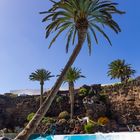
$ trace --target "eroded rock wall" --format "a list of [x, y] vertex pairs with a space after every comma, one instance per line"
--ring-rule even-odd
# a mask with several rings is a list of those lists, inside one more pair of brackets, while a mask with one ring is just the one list
[[[113, 119], [117, 121], [119, 125], [134, 124], [140, 124], [140, 80], [134, 80], [126, 84], [118, 84], [105, 86], [97, 85], [87, 86], [97, 93], [98, 94], [102, 94], [106, 95], [106, 106], [107, 114], [111, 120], [112, 119]], [[16, 126], [20, 126], [22, 127], [26, 121], [27, 115], [32, 112], [36, 112], [39, 106], [39, 96], [14, 97], [7, 97], [3, 95], [0, 95], [0, 129], [7, 127], [12, 129]], [[62, 93], [63, 99], [62, 101], [58, 103], [59, 102], [54, 101], [46, 115], [49, 116], [57, 116], [60, 112], [65, 110], [69, 112], [70, 111], [70, 107], [68, 95], [68, 91], [62, 91], [64, 92], [59, 91], [60, 96]], [[82, 102], [82, 98], [78, 96], [77, 92], [79, 91], [77, 90], [76, 89], [75, 106], [75, 114], [78, 115], [82, 113], [85, 113], [84, 106]]]
[[106, 86], [102, 87], [102, 91], [101, 92], [108, 95], [109, 103], [109, 109], [113, 118], [115, 118], [119, 124], [140, 124], [140, 82], [139, 80], [135, 80], [125, 84], [119, 84], [112, 86]]

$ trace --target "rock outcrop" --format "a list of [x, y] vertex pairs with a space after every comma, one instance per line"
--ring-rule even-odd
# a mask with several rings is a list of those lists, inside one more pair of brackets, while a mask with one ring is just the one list
[[[117, 125], [126, 125], [124, 126], [131, 124], [140, 124], [140, 80], [139, 78], [130, 82], [126, 84], [117, 84], [105, 86], [97, 85], [88, 86], [84, 85], [83, 87], [88, 89], [89, 92], [90, 90], [90, 95], [85, 96], [81, 96], [77, 94], [78, 90], [75, 91], [75, 107], [74, 109], [75, 115], [79, 115], [84, 114], [89, 111], [92, 115], [93, 118], [95, 119], [102, 116], [106, 116], [111, 120], [115, 121], [115, 124], [117, 121]], [[31, 113], [32, 112], [36, 112], [39, 106], [39, 96], [35, 96], [15, 97], [10, 97], [2, 95], [0, 95], [0, 129], [7, 128], [13, 129], [17, 126], [23, 127], [26, 122], [27, 115]], [[46, 115], [51, 117], [58, 116], [59, 113], [65, 110], [66, 111], [70, 112], [70, 105], [68, 95], [68, 91], [59, 91], [58, 95], [52, 104], [49, 110]], [[87, 104], [87, 102], [83, 102], [84, 99], [90, 99], [90, 104]], [[89, 110], [93, 111], [91, 113]], [[47, 96], [46, 94], [44, 98]]]

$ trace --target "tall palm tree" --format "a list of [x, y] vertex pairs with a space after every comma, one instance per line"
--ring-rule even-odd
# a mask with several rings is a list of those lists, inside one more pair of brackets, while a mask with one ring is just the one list
[[67, 82], [69, 87], [70, 102], [71, 104], [71, 113], [70, 118], [72, 119], [73, 118], [74, 110], [74, 84], [76, 81], [77, 80], [81, 78], [85, 78], [85, 76], [81, 75], [81, 70], [75, 67], [71, 67], [67, 72], [65, 78], [64, 79], [64, 83]]
[[30, 80], [35, 81], [39, 81], [40, 83], [41, 89], [40, 87], [41, 92], [40, 97], [40, 107], [42, 105], [43, 101], [43, 90], [44, 82], [47, 80], [51, 80], [49, 79], [55, 76], [51, 75], [51, 72], [48, 71], [44, 69], [37, 69], [35, 72], [31, 73], [31, 75], [29, 77]]
[[119, 60], [116, 60], [110, 63], [109, 66], [108, 76], [111, 76], [111, 79], [116, 79], [116, 78], [121, 80], [121, 82], [127, 82], [130, 77], [135, 74], [136, 71], [132, 69], [131, 65], [130, 64], [126, 64], [125, 61], [126, 60], [122, 60], [118, 59]]
[[46, 99], [43, 104], [36, 113], [34, 117], [24, 129], [21, 133], [19, 133], [15, 140], [19, 139], [26, 140], [29, 136], [30, 134], [34, 132], [34, 131], [45, 114], [49, 108], [57, 93], [62, 83], [63, 83], [64, 77], [69, 68], [71, 67], [79, 53], [86, 39], [88, 43], [89, 53], [91, 53], [91, 34], [95, 38], [95, 42], [98, 43], [98, 40], [96, 35], [96, 31], [102, 34], [108, 41], [111, 45], [111, 42], [109, 38], [103, 29], [106, 26], [116, 32], [114, 33], [119, 33], [121, 30], [117, 23], [113, 20], [113, 16], [111, 15], [117, 14], [121, 14], [125, 13], [120, 11], [116, 8], [118, 3], [114, 3], [108, 0], [49, 0], [52, 2], [52, 6], [48, 11], [42, 12], [42, 14], [46, 14], [46, 16], [43, 20], [43, 22], [47, 22], [46, 33], [46, 38], [48, 38], [49, 37], [51, 33], [57, 32], [56, 35], [51, 42], [49, 47], [54, 43], [56, 39], [62, 32], [67, 31], [68, 31], [67, 36], [66, 51], [68, 51], [69, 46], [70, 42], [75, 43], [76, 37], [78, 38], [77, 41], [78, 41], [76, 46], [73, 51], [73, 52], [68, 61], [61, 74], [52, 88], [50, 94]]

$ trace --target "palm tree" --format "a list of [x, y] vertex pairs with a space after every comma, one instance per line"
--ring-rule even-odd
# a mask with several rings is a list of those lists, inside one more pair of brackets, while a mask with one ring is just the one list
[[36, 128], [49, 108], [57, 93], [62, 83], [63, 83], [64, 77], [70, 67], [71, 67], [79, 53], [82, 47], [85, 40], [87, 40], [89, 51], [90, 54], [91, 52], [91, 34], [95, 38], [95, 42], [98, 43], [98, 40], [96, 35], [96, 31], [102, 34], [107, 40], [111, 45], [111, 42], [109, 38], [103, 29], [106, 26], [116, 32], [114, 33], [119, 33], [121, 30], [118, 24], [113, 20], [113, 16], [111, 15], [117, 14], [121, 14], [125, 13], [120, 11], [116, 8], [118, 3], [114, 3], [108, 0], [55, 0], [49, 0], [52, 2], [52, 6], [48, 11], [42, 12], [40, 13], [42, 14], [46, 14], [46, 16], [43, 20], [43, 22], [47, 22], [46, 33], [46, 38], [48, 38], [49, 37], [51, 33], [57, 32], [56, 35], [51, 42], [49, 46], [50, 49], [50, 47], [55, 41], [58, 36], [63, 32], [68, 31], [67, 36], [66, 50], [68, 53], [68, 49], [71, 41], [74, 45], [76, 39], [78, 41], [76, 46], [73, 51], [73, 52], [63, 70], [61, 74], [52, 88], [50, 94], [43, 103], [42, 105], [36, 113], [34, 117], [24, 129], [21, 133], [19, 133], [15, 140], [19, 139], [26, 140], [29, 136], [29, 135], [33, 133]]
[[121, 82], [127, 82], [130, 77], [135, 74], [136, 71], [132, 69], [131, 65], [130, 64], [126, 64], [125, 61], [126, 60], [122, 60], [118, 59], [119, 60], [116, 60], [110, 63], [109, 66], [108, 76], [111, 76], [111, 79], [116, 79], [116, 78], [121, 80]]
[[41, 88], [40, 101], [40, 107], [42, 105], [43, 101], [43, 89], [44, 83], [46, 80], [50, 80], [51, 77], [55, 77], [52, 75], [51, 76], [51, 72], [47, 71], [44, 69], [37, 69], [35, 72], [31, 73], [31, 75], [29, 77], [30, 80], [35, 81], [39, 81], [40, 83]]
[[70, 102], [71, 104], [71, 113], [70, 118], [72, 119], [73, 118], [74, 110], [74, 84], [76, 81], [77, 80], [81, 78], [85, 78], [85, 76], [81, 75], [81, 70], [75, 67], [72, 68], [72, 66], [67, 72], [65, 78], [64, 79], [64, 83], [67, 82], [69, 87]]

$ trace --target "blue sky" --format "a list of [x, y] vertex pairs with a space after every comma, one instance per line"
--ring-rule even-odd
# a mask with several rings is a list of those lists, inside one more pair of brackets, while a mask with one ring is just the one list
[[[38, 13], [41, 11], [47, 10], [51, 5], [47, 0], [21, 0], [23, 1], [15, 0], [0, 0], [0, 93], [8, 92], [15, 89], [39, 89], [39, 83], [30, 81], [28, 78], [31, 72], [32, 72], [39, 68], [44, 68], [52, 72], [56, 76], [66, 63], [74, 47], [72, 45], [68, 54], [65, 53], [65, 35], [61, 36], [52, 47], [51, 49], [47, 49], [52, 36], [46, 40], [45, 37], [45, 23], [41, 22], [43, 16]], [[127, 63], [133, 64], [131, 65], [137, 72], [135, 76], [140, 75], [140, 42], [140, 18], [139, 9], [140, 1], [136, 0], [133, 3], [132, 0], [123, 1], [121, 0], [116, 0], [119, 4], [119, 9], [126, 11], [126, 14], [122, 16], [115, 16], [116, 21], [118, 22], [122, 30], [122, 31], [118, 36], [111, 31], [107, 31], [112, 41], [113, 46], [111, 48], [109, 45], [100, 35], [98, 36], [100, 41], [98, 46], [93, 42], [92, 56], [88, 55], [87, 45], [85, 43], [80, 54], [76, 60], [74, 65], [82, 70], [82, 74], [87, 78], [77, 81], [76, 88], [84, 84], [109, 83], [115, 82], [118, 80], [111, 80], [107, 76], [108, 64], [112, 61], [119, 58], [121, 59], [125, 59]], [[45, 88], [51, 88], [57, 78], [53, 78], [45, 83]], [[68, 85], [62, 85], [62, 88], [66, 88]]]

